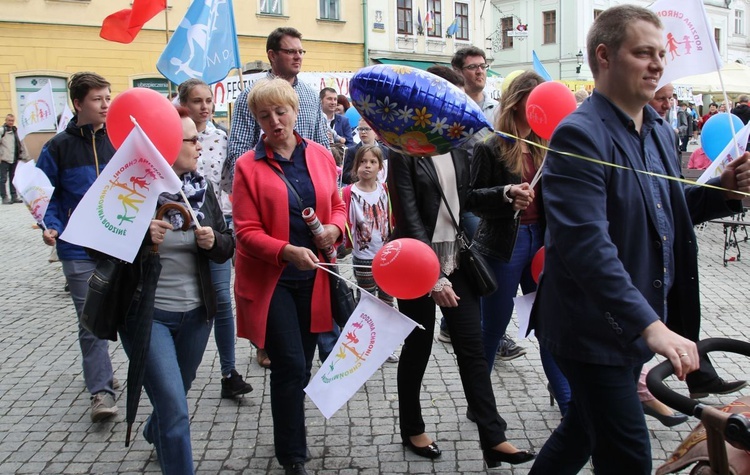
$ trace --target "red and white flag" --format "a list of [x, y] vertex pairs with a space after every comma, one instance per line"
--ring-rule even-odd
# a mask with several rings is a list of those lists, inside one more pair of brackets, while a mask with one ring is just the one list
[[360, 302], [344, 328], [332, 352], [304, 390], [326, 418], [330, 417], [345, 404], [385, 361], [405, 339], [417, 325], [414, 321], [367, 293], [362, 291]]
[[722, 61], [717, 47], [714, 40], [713, 31], [709, 23], [707, 14], [702, 0], [658, 0], [648, 8], [658, 15], [662, 22], [664, 27], [663, 33], [666, 52], [666, 64], [658, 88], [679, 79], [687, 76], [721, 70]]
[[137, 123], [131, 132], [99, 176], [86, 193], [72, 214], [64, 232], [59, 238], [71, 243], [94, 249], [128, 262], [133, 262], [156, 209], [158, 195], [164, 192], [177, 193], [182, 188], [180, 180]]
[[22, 98], [20, 110], [20, 118], [18, 126], [18, 136], [19, 140], [23, 140], [25, 136], [31, 133], [43, 130], [55, 130], [57, 124], [52, 87], [49, 81], [37, 91]]
[[35, 166], [35, 162], [30, 160], [26, 162], [19, 161], [17, 165], [12, 183], [36, 221], [41, 226], [46, 229], [43, 219], [50, 202], [54, 189], [47, 175], [40, 169]]

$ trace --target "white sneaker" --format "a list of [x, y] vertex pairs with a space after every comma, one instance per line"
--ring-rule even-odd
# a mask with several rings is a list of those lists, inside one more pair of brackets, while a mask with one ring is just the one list
[[103, 421], [116, 414], [117, 414], [118, 410], [113, 396], [106, 392], [100, 392], [91, 397], [91, 419], [94, 423]]
[[394, 353], [393, 353], [387, 357], [386, 361], [389, 363], [395, 363], [399, 362], [399, 357]]

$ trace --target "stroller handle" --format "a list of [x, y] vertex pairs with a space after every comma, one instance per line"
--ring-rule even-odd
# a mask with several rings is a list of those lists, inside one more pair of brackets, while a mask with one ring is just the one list
[[[704, 410], [714, 409], [700, 403], [700, 402], [684, 396], [672, 390], [664, 384], [664, 379], [673, 374], [675, 369], [667, 359], [650, 370], [646, 379], [646, 383], [649, 390], [656, 398], [672, 408], [685, 414], [692, 415], [701, 420]], [[724, 426], [722, 431], [726, 440], [737, 447], [746, 450], [750, 449], [750, 420], [738, 414], [726, 414], [719, 411], [712, 411], [714, 417], [725, 418]], [[750, 342], [724, 338], [711, 338], [697, 342], [697, 348], [701, 357], [713, 351], [721, 351], [750, 356]]]

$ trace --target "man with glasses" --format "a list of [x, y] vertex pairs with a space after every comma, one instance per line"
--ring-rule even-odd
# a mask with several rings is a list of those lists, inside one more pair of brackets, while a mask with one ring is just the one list
[[484, 113], [488, 121], [493, 125], [495, 111], [498, 107], [498, 102], [484, 92], [487, 75], [486, 70], [490, 68], [486, 61], [486, 57], [483, 50], [474, 46], [458, 49], [451, 61], [452, 68], [464, 76], [465, 84], [465, 91], [480, 107]]
[[[329, 147], [330, 143], [327, 134], [328, 128], [321, 110], [318, 94], [309, 86], [296, 78], [301, 70], [303, 57], [306, 52], [302, 47], [300, 32], [292, 27], [281, 27], [276, 29], [268, 36], [266, 46], [267, 56], [272, 68], [267, 74], [268, 79], [279, 78], [287, 80], [299, 96], [299, 111], [295, 130], [303, 137]], [[252, 84], [236, 98], [229, 137], [227, 166], [231, 167], [233, 176], [234, 163], [241, 155], [254, 148], [261, 136], [261, 129], [249, 110], [247, 100]]]

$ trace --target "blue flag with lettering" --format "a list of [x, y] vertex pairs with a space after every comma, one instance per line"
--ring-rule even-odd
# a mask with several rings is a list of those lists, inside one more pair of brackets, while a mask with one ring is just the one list
[[232, 4], [232, 0], [194, 0], [181, 22], [173, 34], [157, 63], [157, 69], [167, 78], [174, 83], [179, 84], [191, 78], [197, 78], [211, 84], [221, 81], [227, 76], [230, 70], [241, 66]]
[[545, 81], [551, 81], [552, 79], [550, 75], [539, 59], [535, 51], [533, 49], [532, 51], [533, 63], [533, 67], [536, 73], [540, 75]]

